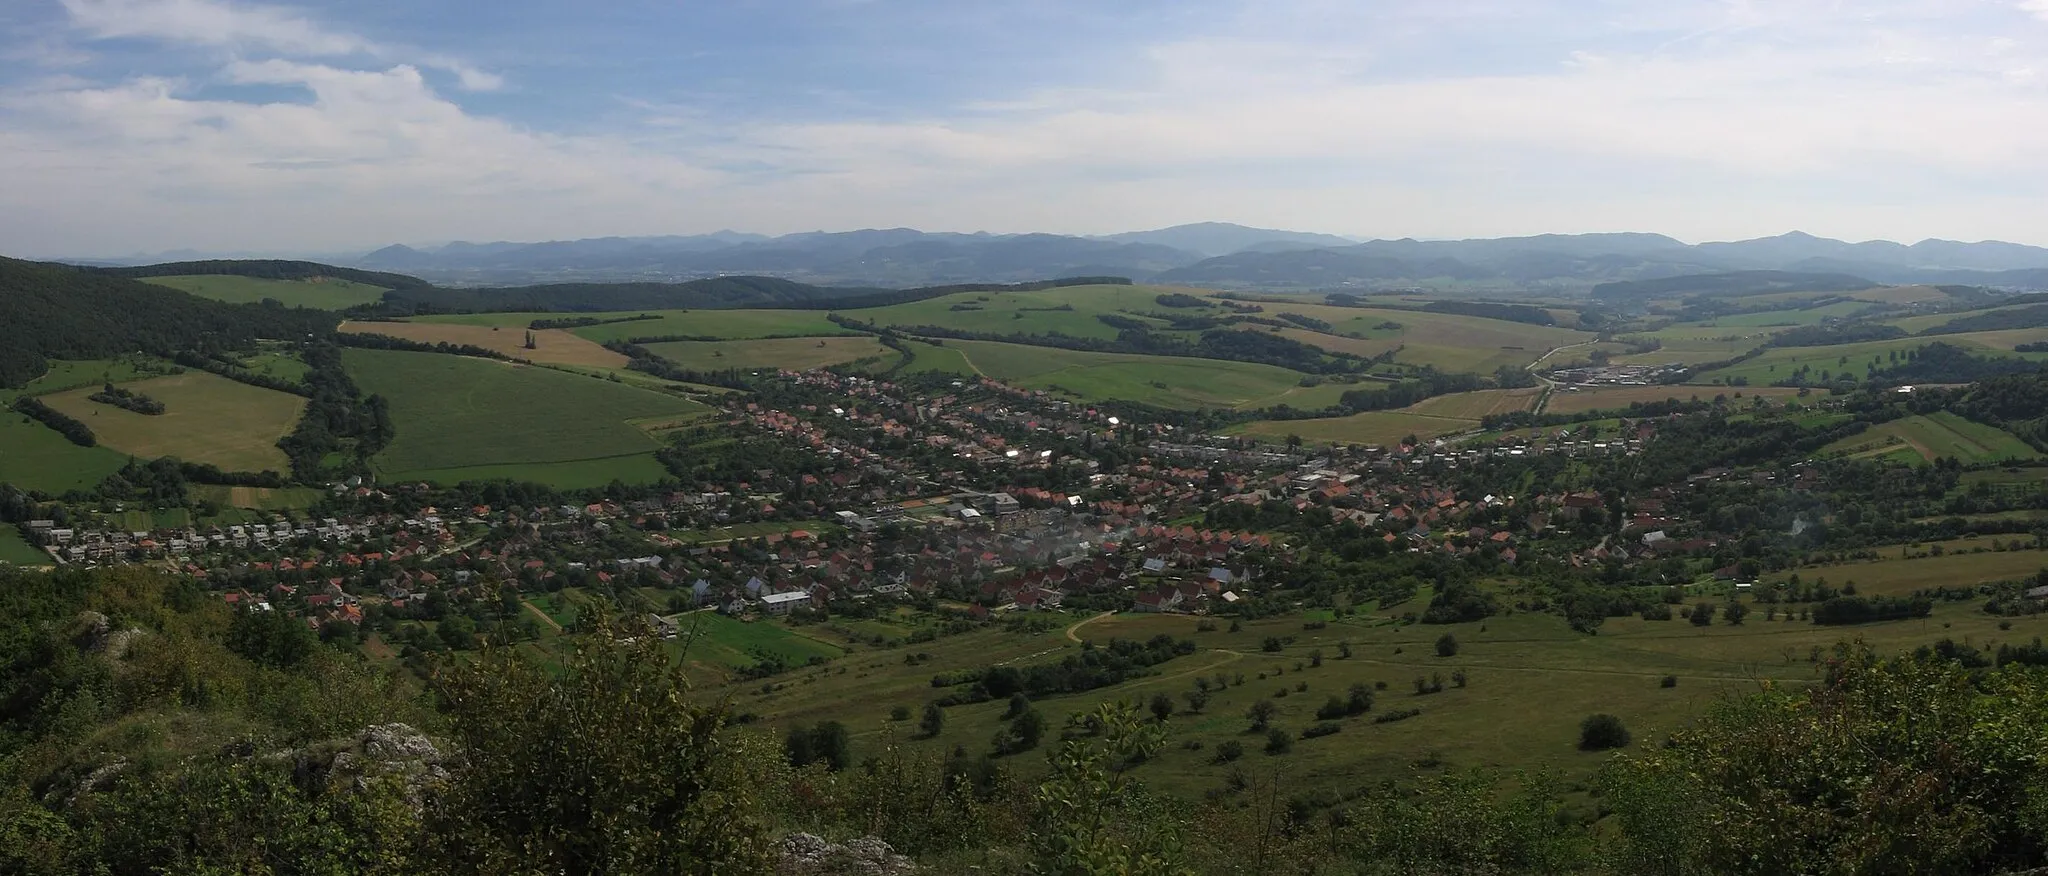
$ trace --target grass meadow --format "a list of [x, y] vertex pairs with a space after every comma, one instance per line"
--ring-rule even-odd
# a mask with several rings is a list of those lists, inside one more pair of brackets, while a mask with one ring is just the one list
[[658, 443], [630, 420], [701, 413], [705, 406], [673, 395], [557, 370], [440, 354], [350, 349], [343, 354], [349, 371], [364, 391], [388, 397], [399, 434], [373, 462], [386, 478], [451, 483], [467, 479], [509, 477], [565, 486], [596, 486], [617, 479], [643, 481], [660, 477], [662, 469], [651, 457]]
[[867, 358], [880, 358], [891, 363], [901, 355], [882, 344], [878, 337], [863, 336], [809, 337], [706, 342], [686, 341], [650, 344], [647, 348], [684, 368], [707, 371], [731, 368], [744, 369], [784, 369], [800, 371], [848, 363]]
[[89, 425], [104, 447], [146, 460], [171, 455], [190, 462], [212, 464], [229, 471], [284, 471], [289, 461], [275, 443], [294, 428], [307, 402], [302, 397], [235, 382], [200, 370], [126, 383], [123, 387], [163, 402], [167, 411], [160, 415], [143, 415], [87, 399], [97, 388], [85, 387], [41, 397], [43, 402]]
[[[341, 324], [340, 331], [385, 335], [426, 343], [465, 344], [491, 350], [506, 356], [541, 363], [601, 367], [623, 367], [629, 362], [628, 358], [587, 339], [563, 330], [555, 329], [528, 332], [524, 329], [440, 323], [405, 322], [351, 322]], [[529, 350], [524, 343], [530, 334], [534, 339], [535, 347]]]
[[146, 282], [181, 290], [197, 296], [232, 303], [252, 303], [274, 298], [287, 306], [300, 306], [319, 309], [338, 310], [381, 300], [385, 288], [340, 279], [292, 280], [265, 279], [228, 275], [193, 275], [141, 278]]
[[1966, 464], [2012, 460], [2032, 460], [2041, 455], [2018, 437], [1997, 428], [1974, 422], [1945, 411], [1922, 416], [1912, 416], [1881, 424], [1824, 448], [1822, 452], [1857, 457], [1891, 455], [1907, 448], [1911, 453], [1898, 455], [1927, 463], [1942, 457], [1952, 457]]
[[1294, 394], [1304, 374], [1268, 365], [1217, 360], [1068, 350], [997, 342], [947, 340], [944, 346], [960, 353], [974, 372], [1022, 387], [1057, 391], [1085, 401], [1131, 401], [1171, 408], [1226, 407], [1261, 407]]
[[49, 555], [27, 542], [18, 529], [12, 526], [0, 527], [0, 565], [31, 566], [41, 566], [54, 564]]

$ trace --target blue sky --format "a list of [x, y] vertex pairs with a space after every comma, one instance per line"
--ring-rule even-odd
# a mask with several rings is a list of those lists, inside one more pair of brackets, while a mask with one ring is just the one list
[[1616, 230], [1659, 231], [1693, 241], [1804, 231], [1852, 239], [1993, 238], [2048, 243], [2048, 0], [1178, 0], [983, 2], [976, 0], [675, 0], [259, 3], [234, 0], [13, 0], [0, 6], [0, 253], [36, 256], [110, 255], [169, 250], [334, 253], [404, 242], [906, 226], [938, 230], [1109, 232], [1212, 219], [1371, 237], [1450, 237]]

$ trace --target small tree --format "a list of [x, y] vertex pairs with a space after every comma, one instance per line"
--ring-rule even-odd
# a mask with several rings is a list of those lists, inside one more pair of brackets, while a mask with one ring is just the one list
[[1439, 657], [1453, 657], [1459, 652], [1459, 644], [1455, 636], [1449, 633], [1445, 633], [1435, 642], [1436, 652]]
[[910, 711], [907, 706], [899, 705], [892, 708], [891, 713], [891, 720], [896, 722], [907, 721], [910, 716]]
[[1006, 711], [1002, 717], [1007, 720], [1014, 719], [1031, 708], [1030, 699], [1020, 692], [1014, 694], [1010, 697]]
[[1275, 727], [1268, 730], [1265, 751], [1271, 755], [1283, 755], [1291, 752], [1294, 740], [1294, 735], [1281, 728]]
[[1582, 722], [1579, 749], [1586, 751], [1601, 751], [1628, 746], [1633, 737], [1618, 716], [1602, 713], [1589, 716]]
[[943, 708], [935, 703], [929, 703], [924, 708], [920, 723], [920, 730], [926, 738], [933, 738], [939, 736], [944, 728], [945, 716]]
[[1347, 692], [1346, 705], [1346, 711], [1352, 715], [1364, 714], [1372, 708], [1375, 697], [1374, 691], [1363, 683], [1352, 684]]
[[1716, 610], [1712, 603], [1702, 602], [1694, 606], [1688, 617], [1691, 623], [1696, 626], [1705, 627], [1711, 624]]
[[1321, 667], [1323, 663], [1323, 652], [1319, 649], [1315, 649], [1311, 651], [1309, 663], [1309, 667]]
[[1262, 699], [1252, 704], [1247, 711], [1247, 716], [1251, 722], [1251, 732], [1262, 732], [1267, 729], [1273, 717], [1277, 714], [1278, 708], [1272, 701]]
[[1739, 601], [1731, 600], [1723, 611], [1726, 622], [1730, 625], [1740, 626], [1750, 610], [1747, 605]]
[[1351, 644], [1347, 641], [1340, 641], [1338, 645], [1339, 659], [1350, 659], [1353, 655], [1353, 650]]
[[1154, 717], [1159, 721], [1163, 722], [1171, 717], [1175, 710], [1173, 699], [1167, 693], [1157, 693], [1150, 699], [1149, 708]]
[[1233, 739], [1224, 741], [1217, 746], [1214, 758], [1217, 763], [1224, 763], [1235, 761], [1243, 756], [1243, 744], [1237, 740]]
[[1188, 704], [1188, 711], [1195, 713], [1201, 713], [1205, 708], [1210, 696], [1206, 689], [1198, 689], [1187, 692], [1183, 695]]

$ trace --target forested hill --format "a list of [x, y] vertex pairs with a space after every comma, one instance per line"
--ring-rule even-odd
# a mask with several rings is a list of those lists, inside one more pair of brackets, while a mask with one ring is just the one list
[[104, 358], [137, 350], [163, 354], [204, 346], [241, 347], [258, 338], [288, 338], [333, 331], [339, 316], [325, 311], [222, 303], [92, 269], [0, 258], [0, 386], [18, 386], [44, 373], [49, 358], [76, 359]]
[[1592, 294], [1597, 299], [1624, 300], [1681, 295], [1695, 295], [1713, 297], [1742, 297], [1788, 291], [1858, 291], [1880, 285], [1864, 278], [1844, 274], [1777, 271], [1739, 271], [1724, 273], [1691, 275], [1632, 281], [1603, 283], [1593, 287]]
[[307, 261], [279, 260], [207, 260], [164, 263], [131, 267], [100, 268], [96, 270], [116, 276], [134, 278], [199, 275], [229, 275], [278, 280], [301, 280], [323, 278], [345, 280], [391, 289], [416, 289], [430, 287], [428, 281], [402, 274], [348, 268]]
[[385, 295], [386, 310], [403, 313], [543, 311], [552, 312], [594, 312], [648, 309], [764, 307], [806, 309], [851, 308], [895, 304], [969, 291], [1024, 291], [1074, 285], [1131, 283], [1122, 277], [1081, 277], [1022, 284], [973, 284], [904, 289], [817, 286], [773, 277], [731, 276], [670, 283], [559, 284], [518, 287], [457, 289], [430, 287], [396, 290]]

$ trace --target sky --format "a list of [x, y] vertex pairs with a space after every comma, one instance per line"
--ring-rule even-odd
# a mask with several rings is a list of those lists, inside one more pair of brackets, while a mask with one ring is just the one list
[[387, 244], [908, 226], [929, 230], [1098, 234], [1209, 220], [1356, 236], [1458, 238], [1558, 232], [1657, 231], [1690, 241], [1762, 237], [1795, 229], [1843, 239], [2002, 239], [2048, 246], [2048, 0], [852, 0], [494, 0], [490, 1], [6, 0], [0, 3], [0, 253], [38, 258], [184, 251], [311, 254], [361, 252]]

